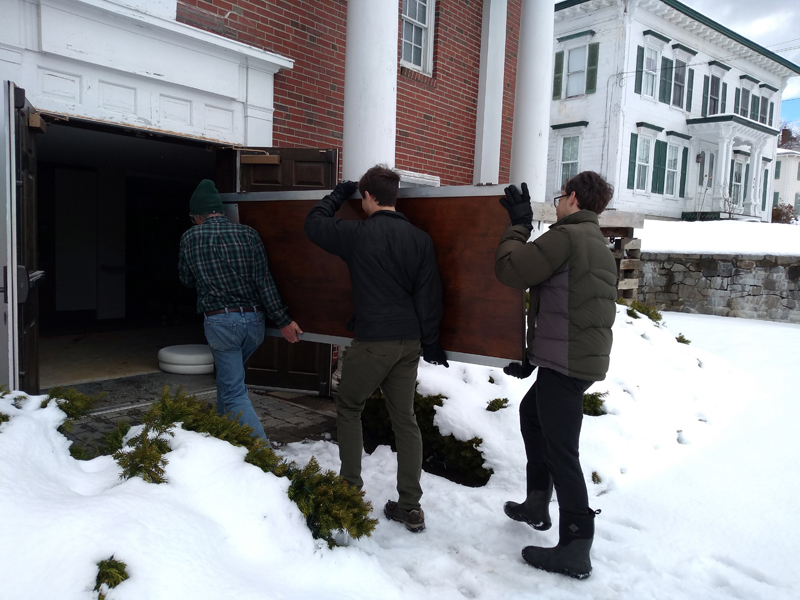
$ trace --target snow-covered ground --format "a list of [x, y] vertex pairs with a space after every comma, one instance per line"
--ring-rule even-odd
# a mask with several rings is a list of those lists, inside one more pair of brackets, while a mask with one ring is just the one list
[[800, 222], [796, 221], [792, 224], [770, 223], [758, 223], [739, 221], [684, 222], [652, 220], [645, 220], [643, 229], [636, 229], [636, 236], [642, 239], [642, 250], [648, 252], [703, 253], [726, 254], [762, 254], [800, 256]]
[[[504, 517], [502, 503], [524, 495], [524, 454], [517, 421], [518, 403], [530, 382], [508, 378], [498, 369], [455, 363], [447, 370], [422, 363], [419, 378], [422, 393], [443, 393], [448, 399], [436, 415], [441, 430], [462, 437], [482, 436], [484, 457], [494, 473], [487, 487], [472, 489], [423, 472], [427, 531], [414, 535], [382, 516], [383, 503], [394, 496], [395, 458], [387, 446], [364, 458], [365, 491], [380, 521], [373, 536], [331, 550], [312, 539], [297, 508], [286, 497], [287, 482], [243, 463], [244, 450], [196, 433], [176, 431], [166, 471], [169, 483], [155, 486], [136, 479], [120, 482], [118, 466], [107, 456], [83, 463], [70, 458], [67, 440], [55, 430], [65, 415], [53, 404], [41, 410], [39, 397], [30, 397], [15, 409], [10, 396], [0, 399], [0, 411], [12, 417], [0, 427], [0, 600], [92, 599], [97, 562], [112, 555], [128, 564], [129, 579], [107, 594], [107, 599], [392, 599], [530, 598], [567, 599], [797, 599], [795, 574], [800, 555], [800, 522], [795, 513], [800, 484], [798, 465], [800, 406], [794, 374], [800, 329], [797, 325], [668, 313], [661, 328], [646, 318], [633, 319], [619, 306], [610, 373], [590, 391], [607, 391], [605, 417], [585, 417], [581, 453], [593, 508], [599, 509], [591, 578], [582, 582], [532, 569], [519, 556], [523, 545], [556, 543], [557, 527], [542, 533]], [[290, 444], [284, 454], [301, 464], [314, 455], [325, 468], [338, 469], [337, 448], [330, 442]], [[509, 407], [492, 414], [484, 406], [498, 396], [510, 399]], [[688, 346], [674, 341], [680, 332], [693, 342]], [[593, 470], [602, 480], [591, 484]]]

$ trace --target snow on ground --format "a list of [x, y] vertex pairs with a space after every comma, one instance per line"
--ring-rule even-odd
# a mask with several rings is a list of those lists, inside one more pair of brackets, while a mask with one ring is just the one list
[[[166, 471], [169, 483], [155, 486], [136, 479], [120, 482], [118, 466], [107, 456], [80, 463], [69, 456], [67, 440], [55, 430], [65, 415], [54, 405], [39, 409], [41, 397], [28, 398], [16, 409], [10, 396], [0, 399], [0, 411], [12, 417], [0, 427], [0, 600], [95, 598], [96, 562], [112, 555], [128, 564], [130, 579], [108, 593], [107, 599], [393, 599], [529, 598], [568, 599], [718, 599], [779, 600], [797, 598], [794, 574], [800, 554], [800, 521], [794, 514], [800, 487], [797, 465], [800, 413], [794, 373], [800, 326], [665, 312], [666, 326], [631, 317], [619, 306], [610, 374], [590, 390], [606, 392], [607, 416], [585, 418], [580, 452], [593, 508], [604, 511], [597, 517], [592, 578], [582, 582], [532, 569], [519, 557], [523, 545], [556, 543], [558, 526], [544, 533], [504, 517], [502, 503], [524, 495], [524, 451], [518, 428], [517, 405], [533, 379], [522, 381], [506, 377], [499, 369], [454, 363], [447, 369], [421, 363], [419, 391], [448, 397], [435, 418], [441, 430], [462, 438], [483, 437], [482, 451], [494, 474], [486, 487], [472, 489], [423, 472], [427, 531], [414, 535], [382, 516], [382, 505], [395, 494], [396, 459], [387, 446], [364, 458], [365, 491], [380, 522], [373, 536], [332, 550], [312, 539], [297, 508], [286, 497], [286, 482], [244, 463], [242, 450], [196, 433], [176, 431]], [[304, 464], [313, 454], [325, 468], [338, 469], [337, 447], [331, 442], [297, 443], [285, 448], [286, 457]], [[485, 404], [497, 397], [510, 399], [510, 407], [491, 414]], [[680, 332], [693, 341], [687, 346], [674, 340]], [[593, 470], [602, 478], [598, 485], [590, 482]]]
[[642, 240], [642, 252], [655, 252], [733, 254], [760, 254], [800, 256], [800, 227], [778, 223], [759, 223], [738, 221], [682, 222], [652, 220], [644, 221], [644, 228], [636, 230], [636, 236]]

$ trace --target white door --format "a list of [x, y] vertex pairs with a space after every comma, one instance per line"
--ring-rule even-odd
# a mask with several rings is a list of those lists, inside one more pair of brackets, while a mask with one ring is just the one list
[[4, 317], [0, 323], [0, 384], [11, 390], [18, 389], [18, 360], [16, 326], [17, 322], [15, 292], [16, 269], [8, 269], [9, 265], [16, 265], [16, 220], [15, 216], [16, 198], [14, 135], [14, 83], [2, 81], [2, 108], [0, 112], [0, 198], [3, 207], [0, 213], [0, 245], [3, 255], [3, 275], [2, 280], [4, 303], [2, 308]]

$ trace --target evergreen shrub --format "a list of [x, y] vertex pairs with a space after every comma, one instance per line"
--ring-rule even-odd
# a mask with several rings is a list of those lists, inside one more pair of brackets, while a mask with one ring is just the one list
[[[101, 591], [101, 586], [105, 585], [109, 588], [114, 588], [129, 578], [126, 569], [127, 565], [123, 562], [114, 559], [113, 554], [109, 559], [103, 560], [97, 563], [98, 567], [98, 572], [94, 589], [96, 591]], [[101, 592], [97, 600], [105, 600], [105, 594]]]
[[595, 393], [584, 394], [583, 399], [583, 413], [588, 416], [601, 416], [607, 414], [607, 413], [603, 407], [604, 403], [603, 397], [607, 396], [608, 392], [593, 392]]
[[179, 422], [185, 430], [209, 434], [234, 445], [248, 448], [245, 462], [280, 477], [286, 477], [291, 481], [288, 496], [298, 505], [314, 538], [325, 540], [330, 548], [334, 545], [334, 533], [339, 530], [346, 531], [354, 539], [369, 536], [377, 525], [377, 520], [369, 517], [372, 507], [364, 498], [364, 492], [353, 487], [332, 471], [322, 471], [313, 457], [306, 466], [301, 468], [280, 458], [261, 439], [252, 437], [252, 428], [239, 424], [235, 415], [218, 416], [211, 405], [185, 393], [180, 389], [173, 395], [165, 387], [161, 398], [152, 405], [145, 417], [145, 427], [140, 434], [128, 442], [131, 450], [121, 450], [114, 455], [123, 469], [123, 477], [140, 476], [155, 483], [162, 482], [166, 460], [163, 456], [169, 449], [168, 443], [161, 435], [171, 435], [170, 430]]
[[680, 343], [688, 345], [691, 344], [691, 340], [687, 339], [682, 333], [678, 333], [680, 334], [676, 337], [676, 341]]
[[496, 412], [499, 410], [507, 407], [509, 402], [508, 398], [497, 398], [490, 401], [487, 406], [485, 410], [492, 412]]
[[656, 323], [660, 322], [663, 318], [661, 314], [655, 307], [647, 305], [637, 300], [633, 300], [630, 304], [630, 308], [646, 316]]
[[[483, 467], [484, 459], [478, 447], [482, 442], [482, 438], [476, 437], [466, 441], [459, 440], [451, 434], [443, 436], [434, 424], [435, 406], [442, 406], [443, 395], [422, 396], [415, 389], [414, 408], [417, 422], [420, 429], [423, 445], [423, 464], [430, 470], [453, 481], [474, 487], [484, 486], [488, 481], [494, 471]], [[379, 388], [367, 400], [362, 416], [362, 425], [366, 436], [378, 444], [387, 444], [395, 448], [395, 439], [391, 427], [391, 422], [382, 393]]]

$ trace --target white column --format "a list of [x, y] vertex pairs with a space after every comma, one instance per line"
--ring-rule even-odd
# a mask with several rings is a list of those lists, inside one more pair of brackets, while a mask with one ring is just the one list
[[273, 143], [274, 84], [274, 74], [248, 67], [247, 72], [247, 95], [244, 109], [245, 131], [245, 145], [249, 147], [271, 147]]
[[502, 127], [503, 91], [505, 64], [505, 50], [507, 15], [507, 0], [485, 0], [483, 6], [482, 34], [481, 39], [481, 55], [477, 112], [475, 152], [473, 183], [498, 183]]
[[544, 201], [546, 193], [547, 158], [549, 133], [553, 54], [554, 8], [552, 0], [523, 0], [521, 9], [517, 72], [510, 172], [511, 183], [519, 184], [526, 180], [532, 197], [536, 201]]
[[724, 128], [721, 135], [718, 140], [718, 147], [717, 158], [715, 168], [714, 181], [716, 182], [712, 188], [715, 190], [714, 199], [719, 201], [721, 210], [722, 208], [723, 198], [728, 196], [730, 184], [730, 163], [733, 147], [733, 135], [729, 128]]
[[395, 160], [397, 93], [398, 38], [399, 16], [397, 0], [348, 0], [347, 7], [346, 50], [345, 61], [342, 178], [356, 180], [369, 168], [380, 162], [393, 168]]
[[751, 154], [749, 164], [750, 165], [749, 172], [750, 180], [748, 183], [748, 200], [744, 207], [744, 214], [749, 215], [756, 215], [758, 212], [758, 205], [760, 202], [760, 196], [758, 195], [759, 185], [759, 178], [758, 173], [761, 165], [762, 147], [756, 144], [751, 144]]

